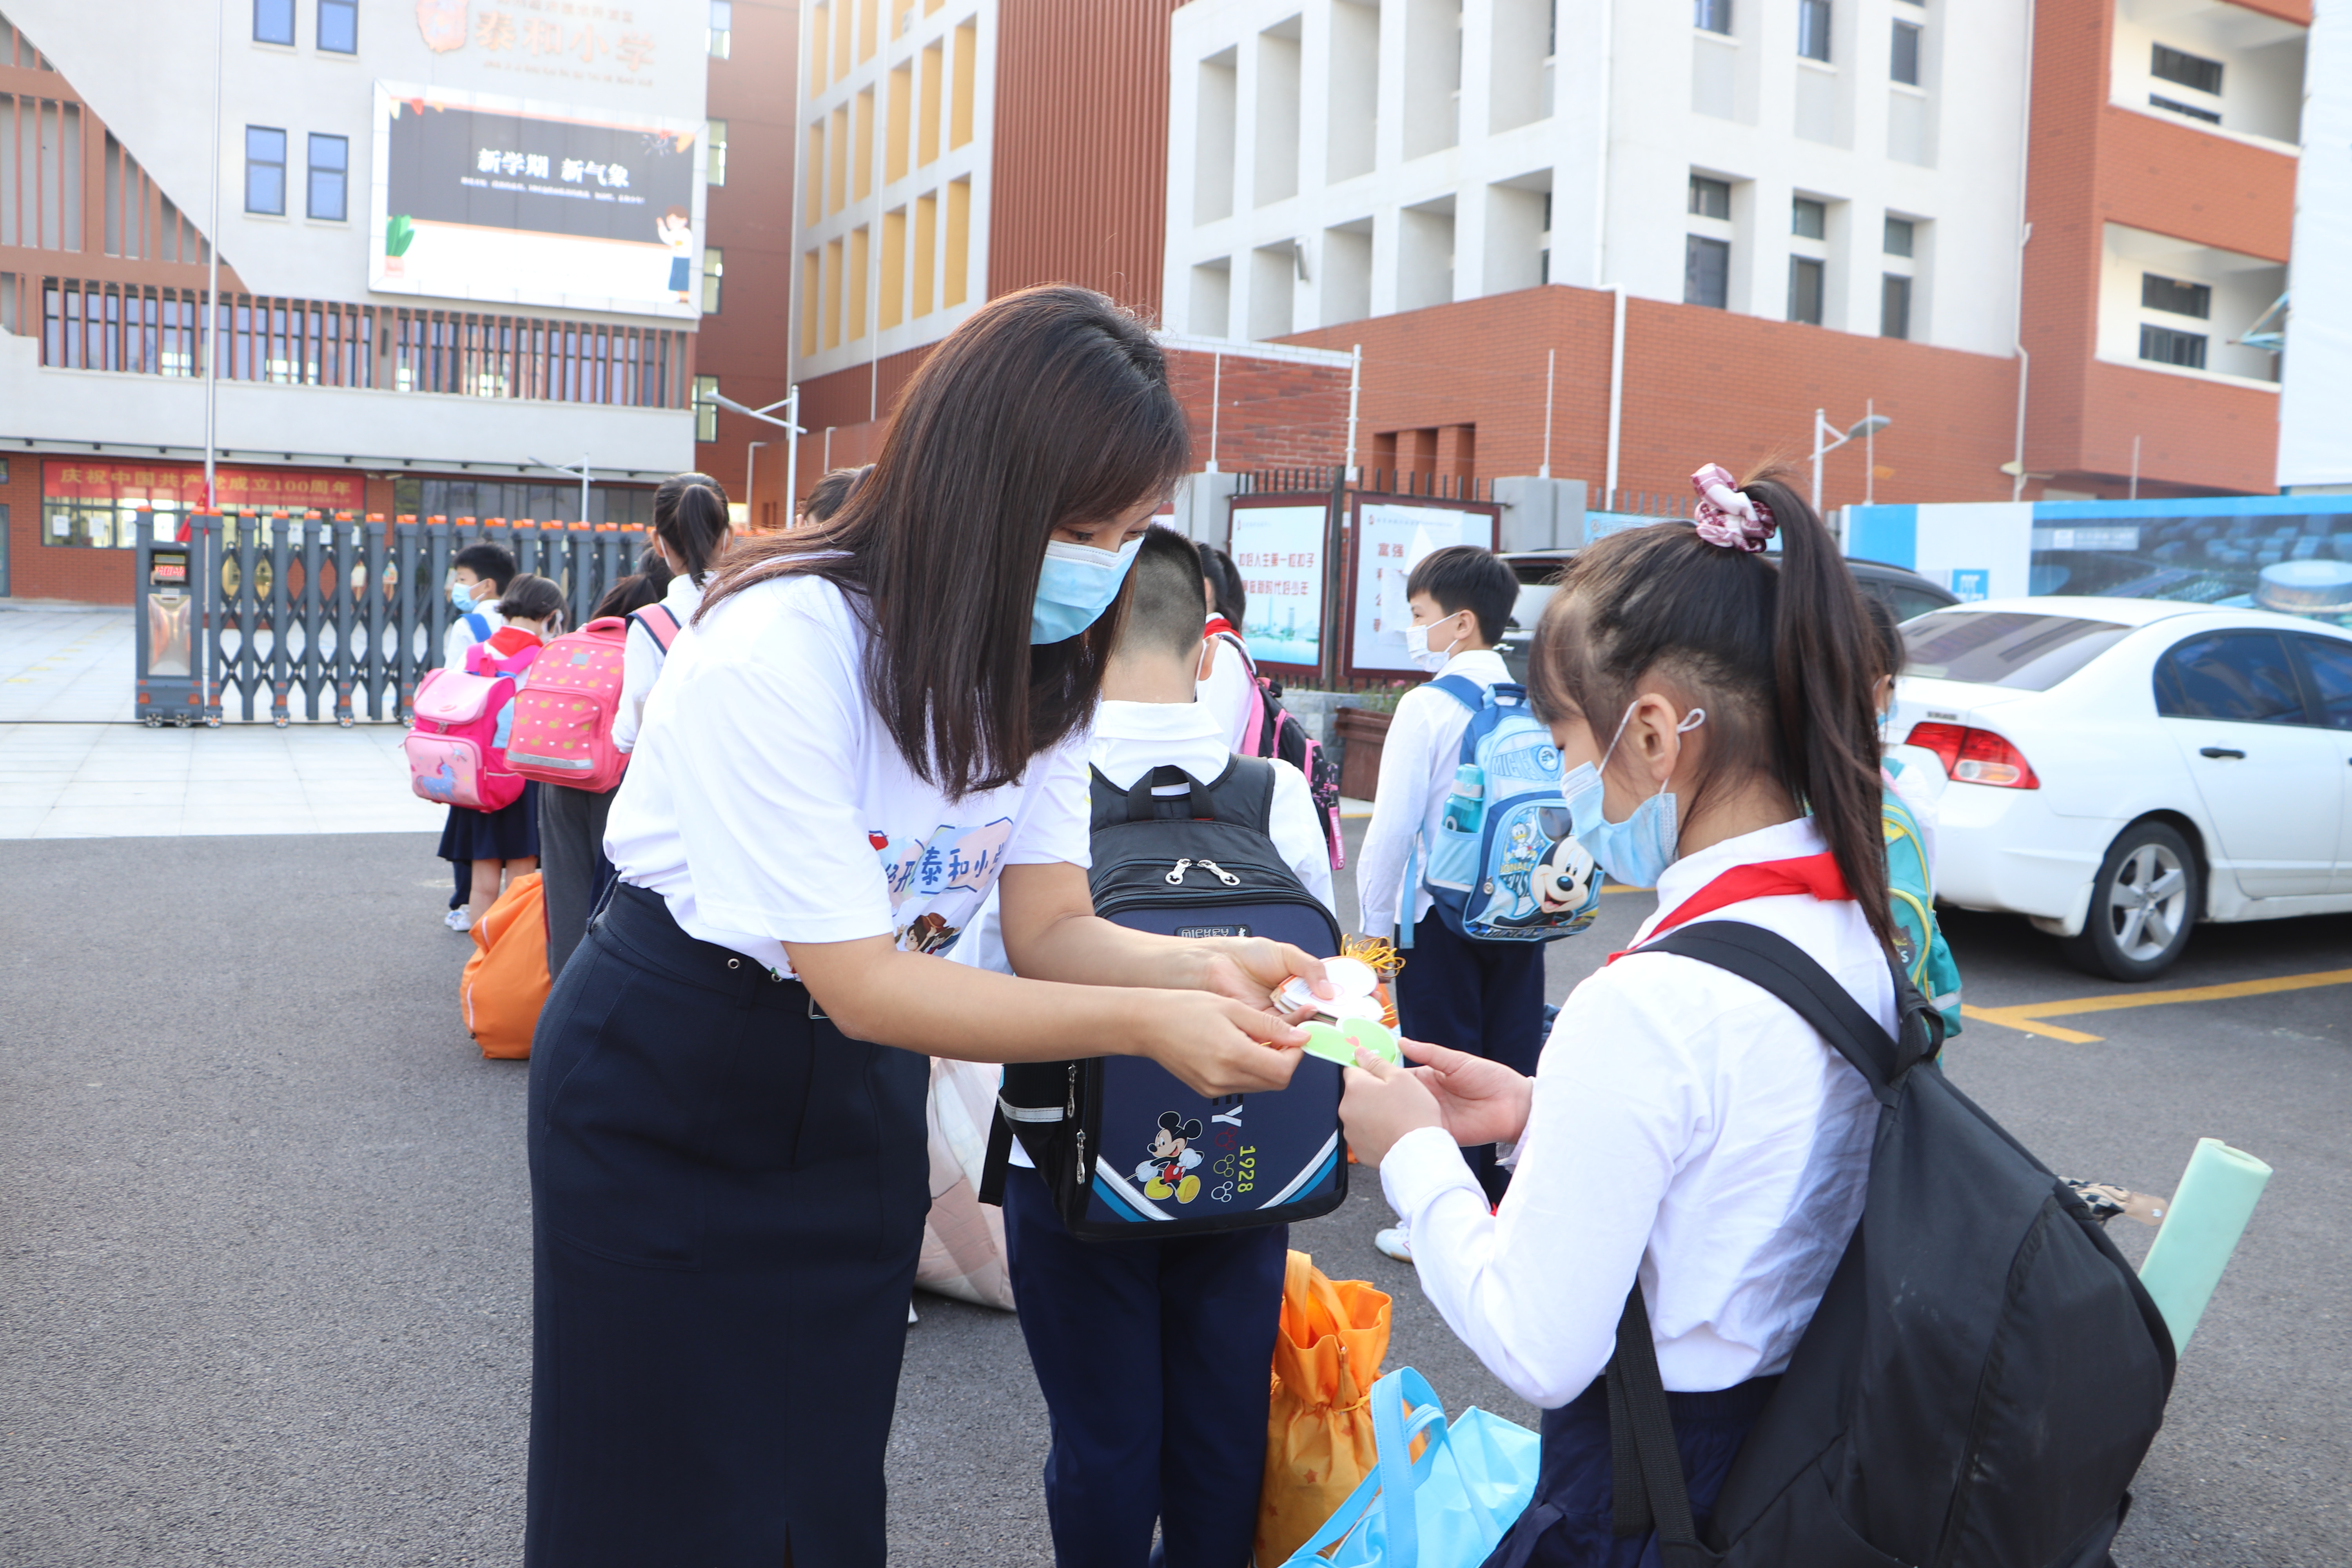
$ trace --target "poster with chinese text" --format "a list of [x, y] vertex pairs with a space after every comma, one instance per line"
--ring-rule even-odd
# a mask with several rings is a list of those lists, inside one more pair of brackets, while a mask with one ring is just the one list
[[1357, 505], [1351, 541], [1349, 662], [1350, 673], [1360, 675], [1417, 675], [1419, 671], [1407, 655], [1404, 630], [1412, 622], [1405, 590], [1412, 572], [1423, 557], [1436, 550], [1462, 543], [1493, 549], [1496, 524], [1492, 510], [1364, 500]]
[[1237, 500], [1232, 510], [1231, 555], [1240, 570], [1246, 599], [1243, 635], [1254, 662], [1288, 667], [1310, 674], [1320, 671], [1328, 511], [1327, 504], [1257, 506]]

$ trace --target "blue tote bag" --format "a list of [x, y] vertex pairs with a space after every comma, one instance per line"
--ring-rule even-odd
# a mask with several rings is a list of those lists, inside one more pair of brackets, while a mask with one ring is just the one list
[[[1448, 1426], [1444, 1407], [1423, 1376], [1411, 1367], [1384, 1375], [1370, 1391], [1378, 1465], [1323, 1526], [1287, 1560], [1288, 1568], [1478, 1568], [1532, 1498], [1538, 1476], [1539, 1437], [1530, 1430], [1473, 1406]], [[1412, 1440], [1425, 1432], [1429, 1440], [1418, 1459], [1410, 1458]], [[1318, 1555], [1338, 1543], [1338, 1551], [1327, 1559]]]

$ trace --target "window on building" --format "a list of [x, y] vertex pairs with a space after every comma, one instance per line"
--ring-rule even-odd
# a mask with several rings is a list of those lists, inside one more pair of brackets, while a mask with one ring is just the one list
[[306, 215], [310, 218], [341, 222], [347, 219], [348, 139], [341, 136], [311, 133], [308, 141], [309, 163]]
[[1893, 22], [1890, 75], [1894, 82], [1919, 86], [1922, 28], [1919, 25], [1901, 20]]
[[254, 41], [289, 46], [295, 43], [295, 0], [254, 0], [253, 21]]
[[2210, 319], [2211, 289], [2207, 284], [2179, 280], [2154, 274], [2143, 274], [2142, 308], [2206, 320]]
[[1727, 241], [1695, 235], [1686, 237], [1685, 303], [1727, 309], [1730, 244]]
[[357, 0], [319, 0], [317, 11], [317, 46], [321, 51], [356, 53]]
[[710, 0], [707, 35], [708, 54], [712, 58], [726, 59], [731, 56], [731, 0]]
[[2223, 66], [2221, 62], [2196, 56], [2156, 43], [2152, 49], [2150, 74], [2157, 79], [2187, 87], [2199, 91], [2218, 96], [2222, 90]]
[[719, 405], [715, 400], [719, 393], [719, 382], [716, 376], [698, 375], [694, 379], [694, 394], [693, 404], [696, 426], [696, 438], [698, 442], [711, 442], [717, 439]]
[[1711, 218], [1728, 219], [1730, 216], [1730, 187], [1727, 182], [1695, 174], [1689, 178], [1688, 212], [1693, 215]]
[[1889, 216], [1885, 218], [1883, 249], [1885, 254], [1907, 258], [1913, 257], [1915, 253], [1916, 233], [1914, 220]]
[[281, 129], [248, 126], [246, 132], [247, 167], [245, 209], [250, 213], [283, 216], [285, 212], [286, 183], [287, 133]]
[[1799, 0], [1799, 52], [1801, 57], [1826, 63], [1832, 59], [1831, 44], [1832, 0]]
[[1885, 274], [1882, 281], [1881, 336], [1906, 340], [1910, 335], [1910, 318], [1913, 280], [1908, 275]]
[[706, 179], [708, 185], [723, 186], [726, 182], [729, 130], [727, 120], [713, 119], [706, 121]]
[[703, 250], [702, 269], [702, 310], [705, 314], [716, 314], [720, 310], [721, 283], [723, 273], [723, 251], [719, 247], [706, 246]]
[[1800, 196], [1793, 199], [1791, 234], [1797, 237], [1822, 240], [1825, 236], [1826, 204], [1822, 201]]
[[2201, 370], [2206, 367], [2207, 338], [2201, 334], [2190, 333], [2149, 324], [2141, 324], [2138, 356], [2141, 360], [2158, 363]]
[[1695, 0], [1695, 25], [1700, 29], [1724, 35], [1732, 34], [1732, 0]]
[[1793, 257], [1790, 259], [1788, 319], [1792, 321], [1821, 326], [1823, 319], [1824, 262], [1815, 258]]

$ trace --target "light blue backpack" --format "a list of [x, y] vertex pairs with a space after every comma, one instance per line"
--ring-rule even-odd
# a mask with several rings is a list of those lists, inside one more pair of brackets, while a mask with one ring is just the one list
[[1475, 832], [1457, 830], [1451, 811], [1434, 843], [1427, 845], [1424, 879], [1446, 927], [1468, 940], [1498, 942], [1549, 942], [1582, 931], [1596, 917], [1601, 879], [1594, 860], [1570, 834], [1570, 814], [1561, 789], [1560, 756], [1548, 728], [1532, 713], [1524, 687], [1506, 682], [1486, 688], [1458, 675], [1430, 681], [1472, 711], [1457, 760], [1480, 770], [1484, 782]]
[[[1321, 1528], [1289, 1557], [1283, 1568], [1476, 1568], [1487, 1558], [1533, 1497], [1538, 1473], [1540, 1440], [1537, 1433], [1473, 1405], [1448, 1426], [1444, 1407], [1422, 1373], [1404, 1367], [1378, 1380], [1370, 1394], [1378, 1464]], [[1410, 1458], [1412, 1439], [1425, 1432], [1429, 1438], [1419, 1458]]]

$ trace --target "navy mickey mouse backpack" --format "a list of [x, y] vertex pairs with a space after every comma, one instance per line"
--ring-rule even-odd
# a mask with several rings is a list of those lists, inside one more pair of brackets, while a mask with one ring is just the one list
[[[1162, 1238], [1311, 1219], [1335, 1208], [1346, 1198], [1348, 1169], [1338, 1121], [1342, 1069], [1313, 1056], [1303, 1058], [1283, 1091], [1206, 1099], [1149, 1058], [1121, 1056], [1007, 1066], [980, 1191], [982, 1202], [1001, 1203], [1012, 1141], [1017, 1136], [1052, 1192], [1065, 1226], [1081, 1238]], [[1207, 784], [1171, 765], [1152, 770], [1124, 791], [1093, 773], [1090, 888], [1097, 914], [1129, 928], [1181, 937], [1257, 936], [1290, 942], [1320, 958], [1338, 955], [1341, 934], [1332, 916], [1285, 864], [1268, 834], [1276, 776], [1271, 762], [1239, 756]]]

